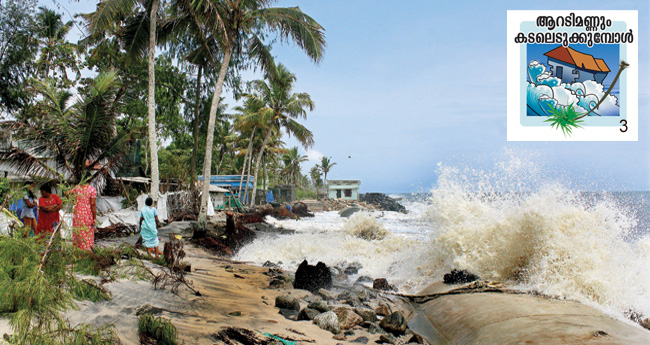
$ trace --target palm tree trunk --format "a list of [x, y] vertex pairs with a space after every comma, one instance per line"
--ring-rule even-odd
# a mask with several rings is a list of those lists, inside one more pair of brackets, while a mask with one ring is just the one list
[[[244, 158], [244, 162], [241, 175], [238, 193], [238, 196], [240, 203], [243, 201], [241, 194], [242, 186], [246, 169], [248, 163], [249, 165], [249, 158], [252, 154], [252, 148], [254, 135], [256, 131], [257, 126], [254, 126], [251, 136], [249, 140], [249, 144]], [[247, 185], [248, 183], [248, 177], [247, 179]]]
[[261, 146], [260, 151], [256, 160], [256, 164], [254, 174], [254, 186], [249, 205], [252, 206], [254, 205], [255, 197], [257, 189], [257, 177], [258, 175], [261, 158], [265, 150], [266, 145], [268, 142], [270, 138], [272, 131], [272, 125], [270, 125], [267, 131], [267, 133]]
[[207, 133], [206, 151], [205, 155], [203, 171], [204, 181], [202, 188], [201, 207], [198, 220], [199, 224], [199, 227], [204, 228], [207, 223], [207, 208], [208, 204], [211, 169], [212, 152], [213, 148], [214, 130], [217, 112], [220, 101], [220, 97], [228, 68], [232, 54], [232, 47], [230, 44], [226, 49], [220, 70], [211, 105]]
[[151, 8], [149, 34], [149, 51], [148, 72], [149, 76], [148, 91], [148, 132], [151, 154], [151, 176], [152, 180], [151, 191], [151, 196], [155, 204], [157, 202], [159, 191], [159, 174], [156, 133], [155, 104], [155, 66], [156, 22], [159, 3], [159, 0], [154, 0]]
[[200, 110], [201, 88], [201, 83], [203, 66], [199, 65], [198, 71], [197, 82], [197, 91], [195, 106], [195, 112], [193, 133], [194, 141], [193, 149], [192, 153], [191, 170], [192, 194], [195, 195], [196, 193], [196, 169], [198, 152], [199, 132], [199, 120]]
[[247, 198], [249, 194], [248, 190], [248, 186], [250, 182], [251, 172], [253, 158], [253, 154], [252, 145], [250, 153], [251, 152], [248, 158], [248, 166], [247, 164], [248, 170], [246, 176], [246, 182], [245, 187], [246, 185], [243, 201], [244, 204]]
[[262, 166], [263, 172], [263, 176], [262, 174], [263, 180], [263, 190], [266, 191], [266, 159], [263, 158]]

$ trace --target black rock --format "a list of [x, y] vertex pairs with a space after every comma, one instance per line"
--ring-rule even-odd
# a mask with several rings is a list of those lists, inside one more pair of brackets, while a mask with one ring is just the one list
[[380, 321], [379, 326], [388, 332], [396, 335], [400, 335], [405, 333], [407, 325], [406, 320], [401, 312], [397, 311], [384, 318]]
[[328, 267], [323, 262], [318, 262], [316, 266], [309, 265], [306, 259], [299, 266], [295, 273], [294, 288], [307, 290], [313, 293], [318, 293], [318, 290], [322, 288], [327, 289], [332, 286], [332, 275]]
[[276, 264], [272, 262], [267, 260], [262, 266], [263, 267], [275, 268], [279, 268], [280, 267]]
[[309, 303], [308, 308], [314, 309], [320, 312], [325, 312], [330, 311], [330, 309], [324, 301], [318, 301], [320, 302], [315, 302]]
[[360, 298], [354, 293], [350, 291], [344, 291], [337, 296], [337, 299], [341, 302], [350, 305], [354, 307], [358, 306], [362, 303], [361, 302]]
[[296, 321], [298, 316], [299, 312], [295, 310], [280, 308], [279, 310], [279, 314], [283, 315], [286, 318], [293, 321]]
[[379, 290], [390, 290], [391, 288], [388, 282], [385, 278], [378, 278], [373, 281], [373, 288]]
[[282, 309], [286, 309], [295, 310], [296, 312], [300, 310], [300, 305], [298, 300], [294, 297], [287, 295], [280, 295], [282, 296], [277, 296], [275, 300], [275, 307], [281, 308]]
[[355, 284], [360, 283], [372, 283], [373, 281], [374, 280], [370, 277], [366, 276], [359, 276], [355, 282]]
[[275, 277], [270, 281], [269, 286], [270, 287], [278, 287], [283, 286], [286, 282], [287, 281], [283, 278], [285, 277]]
[[367, 193], [361, 195], [360, 201], [377, 205], [384, 211], [392, 211], [396, 212], [407, 213], [407, 209], [396, 200], [382, 193]]
[[343, 273], [350, 275], [358, 274], [359, 270], [363, 267], [362, 266], [360, 263], [356, 263], [356, 262], [349, 265], [345, 269]]
[[350, 342], [355, 343], [367, 344], [369, 341], [369, 339], [367, 337], [363, 336], [356, 339], [350, 341]]
[[320, 311], [314, 309], [308, 308], [303, 308], [299, 313], [297, 317], [298, 322], [299, 321], [304, 320], [312, 321], [315, 317], [321, 313]]
[[393, 335], [389, 334], [382, 334], [378, 340], [377, 339], [376, 343], [383, 344], [395, 344], [397, 340]]
[[454, 269], [449, 273], [445, 274], [442, 281], [446, 284], [462, 284], [472, 282], [478, 280], [479, 278], [477, 275], [470, 273], [466, 270], [460, 270]]

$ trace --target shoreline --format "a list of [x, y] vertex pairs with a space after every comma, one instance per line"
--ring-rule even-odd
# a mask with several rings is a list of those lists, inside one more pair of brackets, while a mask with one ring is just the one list
[[[114, 323], [122, 344], [140, 344], [137, 328], [137, 316], [144, 310], [171, 320], [178, 331], [179, 343], [194, 344], [220, 344], [217, 333], [231, 326], [250, 331], [257, 336], [266, 333], [301, 344], [341, 344], [357, 342], [366, 343], [398, 343], [397, 337], [372, 331], [368, 324], [357, 324], [338, 334], [322, 329], [311, 321], [297, 321], [283, 316], [274, 302], [279, 295], [297, 298], [301, 310], [322, 297], [305, 290], [296, 289], [289, 283], [274, 287], [270, 268], [217, 256], [185, 240], [186, 262], [191, 265], [191, 272], [185, 276], [202, 295], [198, 297], [182, 285], [176, 295], [169, 290], [155, 290], [150, 281], [120, 280], [103, 285], [112, 293], [112, 300], [94, 303], [86, 301], [77, 302], [79, 309], [68, 311], [64, 314], [71, 324], [88, 323], [96, 327]], [[448, 285], [436, 281], [418, 294], [407, 296], [368, 289], [375, 297], [374, 302], [363, 301], [349, 305], [339, 297], [324, 301], [332, 308], [353, 310], [354, 304], [371, 309], [387, 306], [390, 312], [401, 311], [409, 322], [410, 333], [402, 338], [402, 342], [415, 339], [416, 343], [445, 344], [455, 343], [482, 344], [497, 339], [502, 343], [527, 340], [532, 344], [544, 344], [555, 339], [565, 339], [569, 343], [591, 340], [598, 344], [650, 344], [650, 333], [640, 327], [612, 318], [585, 304], [522, 293], [509, 293], [507, 287], [493, 285], [488, 289], [480, 284]], [[160, 229], [159, 236], [164, 239], [171, 233], [180, 234], [185, 239], [191, 238], [191, 222], [171, 222]], [[128, 237], [100, 240], [98, 246], [116, 245], [123, 242], [134, 244], [138, 237], [133, 235]], [[8, 319], [0, 319], [0, 334], [8, 333]]]

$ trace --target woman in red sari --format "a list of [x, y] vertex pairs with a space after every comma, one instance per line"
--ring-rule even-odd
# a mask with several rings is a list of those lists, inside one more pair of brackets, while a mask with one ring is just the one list
[[49, 236], [54, 230], [60, 221], [59, 212], [62, 207], [62, 201], [58, 195], [52, 193], [49, 184], [45, 184], [40, 187], [41, 198], [39, 198], [38, 211], [38, 220], [37, 228], [34, 235], [38, 235], [44, 233], [45, 236]]
[[94, 187], [88, 184], [83, 184], [77, 186], [70, 191], [70, 194], [75, 197], [75, 204], [73, 212], [73, 244], [77, 247], [84, 250], [92, 250], [94, 246], [94, 239], [96, 216], [96, 191]]

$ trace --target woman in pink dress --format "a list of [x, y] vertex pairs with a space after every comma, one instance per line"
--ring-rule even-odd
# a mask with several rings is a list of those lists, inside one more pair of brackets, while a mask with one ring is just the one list
[[94, 237], [96, 217], [96, 191], [94, 187], [87, 184], [83, 184], [73, 188], [69, 193], [75, 197], [75, 204], [73, 212], [73, 244], [77, 247], [84, 250], [91, 250], [94, 246]]

